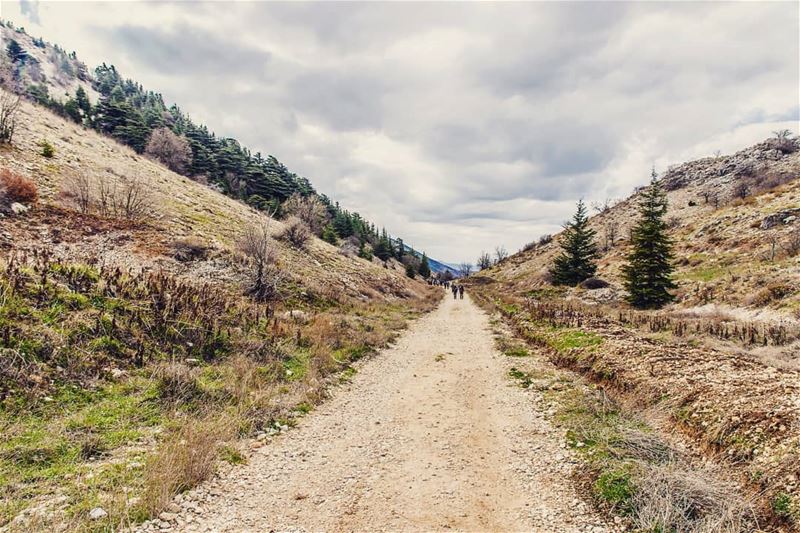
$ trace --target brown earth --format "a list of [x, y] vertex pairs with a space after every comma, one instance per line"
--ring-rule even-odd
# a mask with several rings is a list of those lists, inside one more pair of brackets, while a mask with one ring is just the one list
[[520, 389], [505, 377], [510, 363], [494, 348], [488, 318], [470, 299], [455, 301], [447, 297], [436, 311], [420, 319], [390, 348], [362, 365], [352, 381], [292, 430], [257, 449], [246, 464], [176, 500], [175, 511], [143, 526], [140, 530], [221, 531], [314, 530], [345, 531], [422, 531], [445, 530], [476, 531], [613, 531], [579, 496], [570, 480], [576, 462], [563, 446], [563, 435], [547, 422], [547, 414], [536, 400], [539, 392]]

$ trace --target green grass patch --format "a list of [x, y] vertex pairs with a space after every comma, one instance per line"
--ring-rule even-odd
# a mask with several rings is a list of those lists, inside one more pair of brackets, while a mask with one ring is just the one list
[[310, 358], [310, 353], [306, 350], [299, 350], [297, 353], [283, 362], [286, 380], [293, 381], [302, 380], [309, 370]]
[[340, 373], [339, 378], [339, 382], [349, 382], [357, 374], [357, 370], [352, 366], [348, 366]]
[[529, 350], [526, 347], [518, 345], [519, 346], [514, 346], [507, 348], [504, 352], [505, 355], [511, 357], [528, 357], [530, 354]]
[[242, 453], [237, 449], [231, 446], [223, 446], [220, 450], [220, 456], [222, 460], [232, 465], [238, 465], [246, 463], [246, 459]]
[[631, 501], [636, 491], [632, 479], [631, 473], [623, 469], [608, 469], [600, 474], [594, 484], [594, 490], [596, 495], [601, 499], [623, 513], [629, 513], [632, 509]]
[[603, 338], [596, 334], [580, 330], [567, 329], [565, 330], [554, 330], [553, 334], [548, 336], [548, 344], [553, 348], [559, 352], [566, 352], [574, 348], [589, 348], [598, 346], [603, 343]]

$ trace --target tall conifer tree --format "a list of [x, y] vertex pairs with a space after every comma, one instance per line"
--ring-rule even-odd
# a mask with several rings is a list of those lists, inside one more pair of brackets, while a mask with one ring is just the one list
[[585, 205], [581, 199], [577, 205], [577, 210], [572, 220], [566, 224], [560, 242], [562, 253], [555, 260], [551, 270], [554, 283], [558, 285], [568, 285], [573, 286], [594, 275], [596, 268], [595, 262], [597, 255], [597, 250], [595, 242], [595, 231], [588, 226], [588, 217]]
[[674, 296], [669, 291], [675, 287], [672, 277], [674, 268], [671, 262], [673, 258], [672, 243], [667, 232], [667, 225], [664, 219], [667, 211], [667, 198], [653, 169], [650, 186], [642, 194], [640, 206], [640, 218], [631, 233], [632, 249], [627, 258], [628, 263], [623, 268], [624, 285], [628, 292], [628, 301], [636, 308], [659, 308], [673, 300]]

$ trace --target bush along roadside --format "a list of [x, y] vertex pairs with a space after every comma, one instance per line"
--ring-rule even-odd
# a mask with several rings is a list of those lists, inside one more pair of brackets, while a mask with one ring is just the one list
[[[602, 354], [608, 339], [600, 333], [578, 327], [567, 327], [531, 318], [524, 301], [473, 291], [473, 296], [486, 309], [497, 314], [514, 333], [502, 335], [498, 340], [500, 350], [515, 359], [510, 377], [524, 387], [537, 389], [552, 407], [554, 424], [565, 431], [567, 445], [574, 450], [584, 466], [577, 480], [601, 507], [628, 520], [634, 529], [646, 531], [753, 531], [760, 527], [778, 531], [792, 531], [797, 516], [794, 497], [782, 491], [765, 492], [735, 469], [730, 469], [726, 459], [711, 461], [674, 445], [637, 414], [647, 406], [648, 418], [661, 422], [674, 414], [668, 402], [664, 407], [643, 404], [634, 396], [626, 396], [626, 386], [619, 383], [615, 370], [605, 365]], [[543, 377], [541, 368], [527, 362], [537, 357], [522, 358], [525, 343], [529, 354], [541, 353], [558, 366], [577, 370], [591, 379], [583, 386], [571, 372], [553, 367]], [[613, 401], [608, 391], [622, 402]], [[673, 426], [668, 422], [665, 430], [670, 431]]]
[[324, 399], [328, 385], [353, 376], [353, 363], [387, 344], [407, 322], [435, 305], [433, 300], [357, 303], [342, 300], [288, 314], [264, 307], [231, 289], [178, 279], [163, 273], [135, 273], [95, 265], [65, 263], [40, 253], [0, 263], [0, 530], [59, 530], [104, 531], [122, 528], [168, 511], [173, 497], [212, 476], [221, 461], [233, 464], [246, 460], [239, 438], [282, 431]]

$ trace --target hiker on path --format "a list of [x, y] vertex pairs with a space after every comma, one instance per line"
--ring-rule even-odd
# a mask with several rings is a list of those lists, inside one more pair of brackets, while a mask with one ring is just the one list
[[458, 291], [458, 286], [455, 284], [453, 284], [452, 287], [452, 291], [454, 300], [457, 299]]
[[464, 293], [464, 289], [465, 290], [463, 285], [459, 285], [458, 290], [460, 298], [461, 299], [463, 300]]

